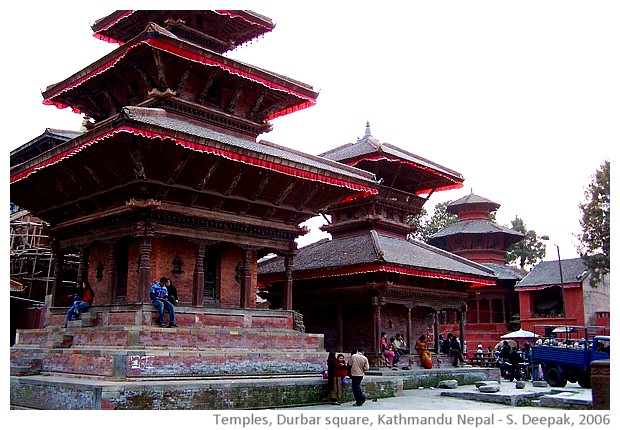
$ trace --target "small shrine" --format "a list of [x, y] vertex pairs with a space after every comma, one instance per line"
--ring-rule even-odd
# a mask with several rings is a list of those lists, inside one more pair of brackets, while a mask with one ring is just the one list
[[[328, 350], [348, 351], [360, 346], [378, 358], [380, 333], [402, 333], [409, 345], [413, 345], [420, 335], [426, 335], [432, 345], [438, 343], [439, 313], [450, 310], [463, 317], [471, 286], [492, 286], [497, 283], [493, 270], [460, 256], [408, 238], [413, 229], [409, 222], [410, 217], [415, 216], [434, 192], [462, 187], [463, 178], [459, 173], [392, 145], [373, 138], [368, 122], [364, 136], [354, 143], [341, 146], [320, 155], [326, 158], [373, 173], [379, 180], [378, 194], [347, 199], [325, 211], [332, 218], [321, 228], [333, 237], [298, 249], [290, 270], [284, 257], [270, 259], [260, 263], [258, 278], [265, 298], [276, 308], [287, 302], [286, 291], [287, 275], [294, 279], [293, 302], [303, 316], [307, 331], [325, 333], [325, 345]], [[462, 323], [459, 329], [461, 339], [466, 335]]]
[[[467, 311], [466, 318], [468, 337], [476, 342], [468, 345], [467, 352], [474, 352], [478, 344], [482, 345], [484, 351], [498, 343], [501, 335], [517, 329], [519, 322], [519, 298], [514, 285], [526, 275], [517, 268], [505, 265], [505, 257], [508, 247], [524, 238], [524, 234], [490, 221], [490, 215], [498, 210], [501, 205], [483, 197], [474, 194], [472, 190], [469, 194], [447, 205], [446, 211], [458, 216], [458, 221], [429, 237], [428, 243], [455, 254], [476, 262], [492, 270], [497, 278], [496, 286], [474, 285], [470, 290], [471, 297], [467, 302]], [[453, 313], [444, 312], [441, 316], [441, 332], [445, 334], [455, 329], [459, 317]]]

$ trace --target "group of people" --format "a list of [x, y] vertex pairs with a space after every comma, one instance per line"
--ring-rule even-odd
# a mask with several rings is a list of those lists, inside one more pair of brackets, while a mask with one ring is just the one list
[[[380, 347], [381, 353], [385, 359], [388, 366], [392, 367], [397, 365], [402, 355], [409, 354], [410, 350], [402, 334], [398, 333], [393, 337], [388, 340], [386, 332], [381, 332]], [[432, 368], [432, 357], [430, 352], [428, 349], [427, 340], [425, 335], [421, 335], [416, 342], [414, 348], [421, 360], [422, 367], [428, 369]]]
[[[161, 277], [159, 282], [154, 281], [150, 288], [149, 295], [153, 304], [158, 311], [158, 323], [160, 327], [165, 327], [164, 320], [166, 310], [170, 315], [168, 327], [177, 327], [175, 313], [175, 306], [178, 305], [178, 293], [176, 288], [172, 283], [170, 279], [166, 277]], [[94, 301], [95, 293], [88, 280], [81, 280], [76, 283], [76, 292], [72, 295], [73, 305], [69, 308], [63, 328], [66, 328], [69, 321], [80, 318], [80, 313], [91, 307]]]
[[521, 351], [519, 351], [515, 345], [511, 347], [508, 341], [504, 340], [499, 350], [496, 354], [499, 359], [504, 363], [510, 364], [512, 374], [516, 379], [519, 366], [525, 365], [525, 380], [539, 380], [540, 376], [538, 366], [533, 366], [532, 351], [530, 342], [525, 341]]
[[453, 333], [449, 333], [446, 339], [443, 339], [442, 335], [439, 336], [440, 349], [442, 353], [452, 356], [452, 363], [454, 367], [459, 367], [459, 363], [462, 367], [466, 361], [463, 352], [460, 341]]
[[158, 323], [160, 327], [165, 327], [164, 320], [165, 312], [169, 312], [169, 328], [177, 327], [175, 312], [175, 307], [178, 303], [178, 294], [176, 288], [172, 283], [170, 279], [166, 277], [161, 277], [159, 281], [160, 282], [154, 281], [150, 288], [149, 295], [155, 308], [158, 310]]
[[342, 397], [342, 387], [350, 377], [352, 390], [355, 400], [355, 406], [361, 406], [366, 402], [366, 397], [361, 388], [361, 384], [365, 371], [370, 369], [369, 362], [366, 356], [363, 348], [358, 348], [352, 351], [348, 363], [346, 362], [343, 354], [336, 354], [332, 352], [328, 353], [327, 366], [327, 371], [329, 388], [331, 403], [337, 405]]
[[[385, 358], [387, 365], [391, 367], [396, 366], [400, 359], [400, 356], [406, 353], [406, 344], [403, 338], [402, 340], [402, 335], [398, 334], [388, 340], [387, 334], [384, 330], [382, 333], [381, 331], [380, 345], [380, 349], [381, 353]], [[396, 336], [399, 336], [400, 339], [397, 344]]]

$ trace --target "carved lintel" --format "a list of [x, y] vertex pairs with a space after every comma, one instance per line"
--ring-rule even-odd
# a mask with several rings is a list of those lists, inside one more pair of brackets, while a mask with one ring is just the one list
[[220, 243], [222, 241], [217, 240], [205, 239], [189, 238], [190, 241], [198, 245], [203, 245], [206, 247]]
[[148, 91], [148, 95], [157, 98], [166, 98], [175, 97], [177, 96], [177, 92], [168, 88], [167, 88], [163, 91], [161, 91], [155, 88], [152, 89]]
[[161, 201], [153, 199], [147, 199], [145, 200], [132, 198], [124, 204], [133, 209], [150, 209], [158, 207], [161, 205]]
[[[157, 226], [157, 222], [153, 220], [141, 220], [136, 223], [136, 228], [138, 236], [147, 237], [155, 237], [155, 233]], [[162, 235], [157, 235], [158, 237], [162, 237]]]

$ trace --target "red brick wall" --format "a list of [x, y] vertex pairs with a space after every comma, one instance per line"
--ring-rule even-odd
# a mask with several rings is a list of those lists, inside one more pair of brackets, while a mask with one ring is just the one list
[[[152, 238], [150, 259], [151, 275], [151, 282], [147, 285], [139, 285], [138, 261], [140, 248], [138, 239], [128, 246], [128, 259], [127, 302], [139, 302], [140, 289], [143, 289], [145, 301], [148, 302], [148, 291], [153, 281], [158, 280], [163, 276], [169, 277], [177, 288], [181, 305], [188, 306], [192, 303], [197, 244], [179, 237]], [[219, 248], [220, 257], [219, 268], [220, 301], [222, 306], [229, 307], [238, 307], [240, 303], [241, 284], [235, 279], [237, 272], [237, 266], [241, 267], [245, 251], [233, 245], [225, 245]], [[109, 273], [109, 245], [100, 243], [94, 243], [90, 250], [88, 277], [96, 294], [96, 300], [98, 304], [112, 303], [114, 298], [111, 297]], [[256, 291], [257, 281], [256, 273], [257, 267], [256, 254], [253, 250], [251, 260], [251, 285], [252, 291]], [[175, 276], [172, 272], [173, 266], [172, 262], [178, 256], [183, 263], [181, 267], [182, 273]], [[96, 281], [96, 268], [100, 262], [104, 266], [102, 281]], [[251, 294], [251, 301], [248, 307], [256, 308], [256, 299], [255, 294]]]
[[[196, 259], [196, 253], [197, 245], [189, 241], [179, 237], [165, 237], [167, 238], [154, 239], [152, 243], [151, 258], [151, 275], [154, 280], [158, 280], [163, 276], [171, 278], [172, 282], [176, 287], [178, 292], [181, 303], [185, 305], [191, 305], [193, 290], [193, 281]], [[172, 272], [173, 266], [172, 262], [178, 256], [183, 263], [181, 267], [182, 273], [175, 275]]]
[[[91, 247], [89, 255], [88, 269], [87, 278], [95, 292], [95, 303], [103, 304], [111, 301], [109, 286], [108, 264], [109, 256], [108, 246], [101, 243], [96, 243]], [[96, 269], [100, 262], [104, 266], [103, 277], [100, 282], [96, 278]]]

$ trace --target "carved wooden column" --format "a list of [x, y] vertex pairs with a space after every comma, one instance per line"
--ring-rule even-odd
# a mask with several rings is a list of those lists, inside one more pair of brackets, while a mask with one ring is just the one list
[[[440, 353], [439, 336], [440, 332], [439, 323], [439, 311], [436, 309], [434, 309], [434, 348], [436, 353]], [[411, 345], [410, 348], [412, 349]]]
[[293, 310], [293, 292], [292, 294], [293, 286], [293, 280], [292, 271], [294, 256], [293, 254], [287, 254], [284, 261], [285, 263], [285, 267], [286, 281], [284, 285], [283, 298], [283, 310]]
[[146, 295], [152, 281], [151, 276], [150, 258], [151, 250], [151, 237], [145, 236], [140, 238], [139, 253], [139, 259], [140, 263], [138, 280], [139, 279], [138, 301], [141, 303], [145, 302]]
[[379, 342], [380, 342], [382, 328], [381, 311], [381, 306], [385, 303], [383, 298], [379, 297], [372, 297], [373, 317], [373, 344], [371, 350], [372, 354], [380, 354]]
[[148, 220], [138, 222], [137, 227], [138, 227], [139, 249], [138, 291], [137, 298], [139, 303], [144, 303], [148, 298], [148, 290], [150, 287], [152, 280], [150, 261], [151, 249], [151, 243], [154, 236], [156, 225], [155, 221]]
[[243, 247], [244, 251], [242, 261], [242, 272], [240, 302], [241, 308], [246, 309], [256, 306], [252, 306], [255, 302], [254, 296], [255, 292], [252, 286], [252, 282], [251, 263], [254, 253], [252, 247]]
[[80, 247], [79, 262], [77, 273], [77, 281], [83, 280], [88, 278], [88, 270], [89, 250], [87, 246]]
[[412, 307], [410, 306], [406, 306], [407, 308], [407, 326], [406, 341], [407, 345], [411, 352], [412, 349], [413, 351], [412, 342], [412, 335], [411, 337], [412, 331]]
[[202, 306], [204, 299], [204, 261], [206, 245], [205, 241], [199, 241], [197, 244], [196, 254], [196, 258], [193, 283], [192, 300], [192, 306]]
[[343, 308], [341, 304], [337, 304], [336, 307], [337, 329], [337, 340], [336, 351], [344, 351], [344, 333]]
[[118, 293], [117, 284], [117, 276], [116, 255], [114, 243], [113, 241], [108, 241], [107, 243], [109, 247], [108, 250], [108, 255], [107, 286], [109, 292], [110, 302], [111, 303], [117, 302], [116, 301]]
[[461, 310], [457, 311], [457, 315], [458, 315], [460, 319], [459, 324], [459, 334], [461, 342], [461, 351], [463, 351], [465, 343], [465, 329], [466, 309], [466, 305], [462, 305]]
[[60, 298], [62, 291], [62, 268], [64, 264], [64, 256], [58, 247], [55, 241], [52, 247], [52, 258], [55, 258], [56, 262], [54, 270], [53, 282], [52, 291], [52, 306], [61, 306], [62, 302]]

